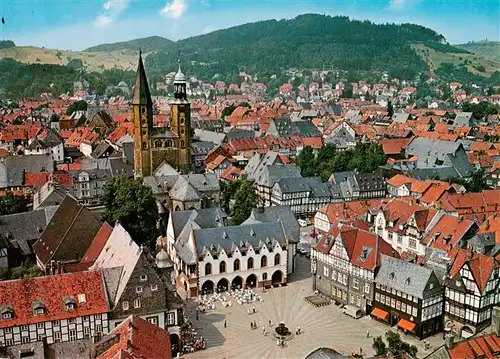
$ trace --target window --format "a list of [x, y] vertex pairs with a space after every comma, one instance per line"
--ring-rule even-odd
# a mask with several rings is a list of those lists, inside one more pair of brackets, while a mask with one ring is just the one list
[[328, 267], [324, 266], [324, 276], [327, 277], [328, 277], [329, 273], [329, 271]]
[[369, 294], [370, 292], [370, 283], [366, 282], [365, 281], [365, 285], [364, 290], [366, 294]]
[[265, 280], [269, 279], [268, 278], [268, 277], [267, 273], [263, 273], [262, 279]]
[[355, 278], [353, 280], [353, 288], [355, 289], [359, 289], [359, 279]]
[[143, 291], [141, 286], [137, 286], [136, 289], [136, 293], [142, 293], [142, 291]]
[[6, 346], [13, 346], [14, 344], [14, 343], [13, 339], [6, 339], [6, 343], [5, 341]]
[[175, 313], [167, 313], [167, 325], [175, 325]]
[[180, 147], [183, 148], [184, 148], [185, 144], [185, 142], [184, 141], [180, 141]]
[[207, 263], [205, 266], [205, 275], [211, 275], [212, 267], [211, 263]]
[[219, 273], [225, 273], [226, 271], [226, 265], [225, 261], [221, 261], [219, 264]]
[[414, 248], [414, 250], [417, 246], [417, 242], [416, 239], [412, 238], [409, 238], [409, 244], [408, 244], [410, 248]]
[[86, 302], [86, 298], [85, 294], [78, 294], [78, 302], [80, 303], [84, 303]]
[[29, 330], [29, 326], [27, 325], [22, 325], [21, 327], [21, 331], [28, 331]]
[[166, 147], [172, 147], [172, 141], [171, 140], [167, 140], [166, 143]]
[[44, 329], [44, 323], [37, 323], [37, 329]]
[[237, 271], [240, 270], [240, 260], [238, 259], [236, 259], [233, 264], [233, 271]]
[[28, 337], [22, 337], [22, 343], [25, 344], [30, 343], [30, 338]]
[[39, 315], [43, 315], [45, 311], [44, 308], [36, 308], [34, 311], [34, 315], [38, 316]]
[[146, 281], [147, 279], [147, 275], [141, 275], [140, 278], [141, 281]]
[[90, 336], [90, 327], [85, 327], [83, 328], [84, 338], [89, 338]]
[[142, 145], [142, 149], [147, 149], [147, 142], [143, 142]]
[[158, 290], [158, 286], [155, 284], [151, 286], [151, 291], [157, 291]]
[[76, 333], [76, 329], [70, 329], [69, 332], [69, 341], [76, 341], [77, 337]]
[[4, 332], [7, 333], [12, 333], [12, 327], [8, 327], [4, 329]]
[[262, 256], [261, 259], [261, 267], [267, 267], [267, 256]]
[[157, 139], [154, 143], [155, 147], [158, 148], [162, 147], [162, 141], [158, 140]]
[[124, 301], [122, 304], [122, 307], [124, 311], [127, 311], [129, 309], [129, 305], [128, 301]]
[[141, 307], [141, 303], [140, 299], [136, 299], [134, 302], [134, 306], [135, 308], [139, 308]]
[[249, 259], [248, 257], [247, 264], [247, 268], [249, 269], [253, 269], [254, 265], [254, 261], [252, 257], [250, 257]]
[[60, 321], [58, 320], [56, 320], [52, 322], [53, 326], [60, 326]]
[[37, 335], [37, 341], [43, 341], [46, 336], [42, 334], [38, 334], [40, 335]]
[[154, 317], [149, 317], [145, 318], [148, 319], [146, 320], [153, 324], [156, 325], [158, 325], [158, 317], [156, 316], [152, 316]]
[[53, 333], [55, 334], [53, 335], [55, 343], [56, 342], [60, 342], [61, 340], [61, 332], [58, 331]]
[[402, 244], [403, 240], [403, 239], [402, 235], [399, 235], [398, 233], [397, 242], [398, 244]]
[[12, 319], [12, 317], [13, 317], [11, 312], [6, 312], [8, 313], [4, 313], [2, 316], [3, 319]]
[[280, 255], [279, 253], [275, 255], [274, 261], [274, 265], [276, 266], [280, 264]]
[[99, 336], [102, 332], [102, 325], [97, 325], [96, 324], [95, 329], [96, 334], [99, 334]]

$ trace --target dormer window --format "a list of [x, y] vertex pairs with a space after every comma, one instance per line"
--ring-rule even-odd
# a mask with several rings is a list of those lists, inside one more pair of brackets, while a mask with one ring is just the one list
[[63, 298], [65, 309], [68, 311], [74, 311], [76, 308], [76, 302], [74, 298], [75, 297], [69, 296]]
[[33, 313], [35, 316], [44, 315], [46, 310], [45, 305], [42, 301], [34, 301], [32, 304]]
[[8, 306], [4, 306], [0, 307], [0, 311], [2, 320], [9, 320], [14, 318], [14, 314], [12, 305], [6, 305]]

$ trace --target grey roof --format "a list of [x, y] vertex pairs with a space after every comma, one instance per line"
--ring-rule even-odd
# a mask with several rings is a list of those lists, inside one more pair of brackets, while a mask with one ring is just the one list
[[234, 139], [251, 138], [255, 138], [256, 136], [255, 131], [248, 130], [236, 128], [231, 128], [227, 133], [225, 138], [227, 139], [225, 140]]
[[458, 126], [463, 127], [468, 127], [472, 126], [473, 123], [472, 118], [473, 113], [471, 112], [459, 112], [455, 114], [457, 115], [456, 116], [451, 127], [453, 129]]
[[128, 163], [134, 163], [134, 142], [125, 142], [123, 143], [122, 144], [122, 149], [124, 157]]
[[305, 359], [341, 359], [348, 358], [348, 357], [342, 354], [341, 354], [330, 348], [318, 348], [309, 354]]
[[194, 131], [195, 137], [201, 141], [207, 142], [211, 142], [215, 144], [220, 144], [224, 141], [225, 137], [226, 137], [224, 133], [201, 129], [196, 128]]
[[416, 167], [418, 169], [429, 169], [452, 168], [462, 177], [468, 177], [472, 171], [472, 167], [468, 161], [467, 157], [462, 145], [456, 142], [437, 140], [418, 137], [413, 140], [405, 149], [406, 157], [417, 156]]
[[39, 139], [36, 139], [31, 142], [31, 144], [26, 148], [30, 150], [35, 150], [39, 148], [44, 149], [51, 147], [49, 146], [43, 141]]
[[114, 157], [100, 158], [98, 159], [90, 157], [86, 157], [82, 159], [81, 170], [108, 170], [109, 176], [114, 177], [123, 173], [127, 174], [129, 176], [133, 176], [133, 165], [124, 161], [122, 157]]
[[110, 153], [114, 152], [115, 150], [113, 146], [106, 142], [101, 142], [94, 150], [91, 154], [92, 157], [97, 159], [99, 158], [109, 149], [111, 150]]
[[37, 240], [41, 235], [55, 212], [53, 207], [46, 208], [33, 211], [1, 216], [0, 217], [0, 234], [6, 234], [10, 244], [15, 248], [19, 248], [23, 255], [28, 255], [32, 254], [28, 241]]
[[216, 146], [214, 142], [203, 141], [199, 141], [197, 142], [192, 142], [191, 145], [191, 154], [194, 155], [205, 155]]
[[438, 348], [427, 356], [426, 355], [425, 359], [452, 359], [448, 352], [448, 351], [444, 345], [443, 345], [439, 347]]
[[409, 294], [418, 298], [423, 299], [424, 292], [427, 284], [433, 273], [431, 269], [382, 254], [381, 257], [381, 265], [378, 273], [375, 279], [375, 282], [381, 285], [396, 289], [404, 293]]
[[24, 174], [31, 172], [54, 172], [54, 165], [52, 155], [48, 154], [43, 154], [41, 155], [26, 155], [10, 156], [0, 160], [0, 188], [17, 187], [22, 187], [24, 182]]
[[201, 192], [212, 191], [220, 191], [220, 186], [217, 174], [212, 173], [208, 173], [206, 174], [193, 174], [185, 175], [186, 179], [195, 189]]
[[278, 152], [271, 151], [267, 151], [266, 154], [255, 154], [249, 161], [244, 170], [250, 180], [256, 180], [263, 172], [266, 166], [270, 165], [283, 164], [283, 162], [280, 157]]
[[246, 248], [250, 245], [255, 248], [259, 248], [266, 244], [268, 246], [273, 245], [277, 242], [282, 246], [286, 244], [286, 236], [281, 222], [270, 222], [268, 223], [260, 223], [236, 226], [205, 229], [197, 229], [193, 230], [193, 235], [196, 245], [197, 254], [201, 256], [206, 250], [219, 252], [222, 248], [226, 251], [232, 251], [236, 247], [241, 249]]
[[46, 128], [46, 132], [44, 137], [38, 137], [42, 139], [44, 143], [51, 147], [64, 143], [64, 140], [62, 139], [58, 133], [51, 128]]
[[192, 185], [182, 176], [177, 176], [177, 180], [172, 188], [169, 192], [170, 197], [173, 199], [185, 202], [186, 201], [197, 201], [201, 199], [200, 195]]
[[392, 121], [398, 123], [406, 123], [406, 122], [409, 118], [409, 114], [407, 113], [395, 113], [392, 117]]
[[269, 188], [273, 187], [275, 183], [284, 178], [301, 178], [300, 168], [294, 165], [268, 165], [263, 168], [263, 172], [255, 179], [256, 184], [264, 186]]
[[103, 268], [101, 270], [105, 284], [106, 289], [109, 299], [111, 303], [116, 303], [117, 295], [123, 268], [125, 267], [122, 266], [115, 267]]
[[280, 220], [283, 222], [283, 226], [288, 237], [290, 242], [298, 242], [300, 239], [300, 226], [296, 218], [291, 210], [289, 206], [284, 205], [282, 206], [276, 206], [254, 209], [253, 208], [249, 218], [241, 224], [243, 225], [259, 223], [278, 222], [276, 221]]
[[133, 91], [132, 104], [141, 105], [152, 106], [152, 101], [150, 92], [145, 71], [141, 55], [139, 57], [138, 66]]

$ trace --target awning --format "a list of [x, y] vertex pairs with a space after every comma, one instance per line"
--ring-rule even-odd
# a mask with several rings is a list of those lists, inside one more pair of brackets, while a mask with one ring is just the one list
[[371, 315], [378, 317], [379, 319], [386, 320], [387, 316], [388, 316], [388, 312], [382, 310], [378, 308], [374, 308], [371, 313]]
[[412, 322], [407, 320], [402, 319], [398, 322], [397, 326], [403, 329], [410, 331], [410, 332], [414, 330], [416, 326], [416, 324]]

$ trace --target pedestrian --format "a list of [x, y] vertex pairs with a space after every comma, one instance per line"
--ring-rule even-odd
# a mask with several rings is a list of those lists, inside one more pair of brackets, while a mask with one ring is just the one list
[[255, 320], [253, 323], [255, 330], [257, 327], [256, 321]]
[[269, 320], [269, 327], [271, 327], [272, 323], [271, 324], [271, 320]]
[[249, 316], [250, 314], [250, 308], [247, 308], [247, 312]]
[[227, 320], [224, 320], [224, 328], [227, 328]]
[[366, 335], [367, 338], [369, 338], [370, 334], [369, 330], [367, 330]]
[[265, 336], [265, 328], [263, 325], [262, 330], [262, 332]]
[[362, 357], [363, 350], [361, 346], [360, 349], [360, 354]]
[[280, 341], [281, 340], [277, 339], [277, 346], [280, 346]]
[[253, 326], [253, 322], [250, 322], [251, 329], [253, 330], [254, 329]]
[[252, 309], [254, 314], [256, 313], [256, 310], [255, 305]]

